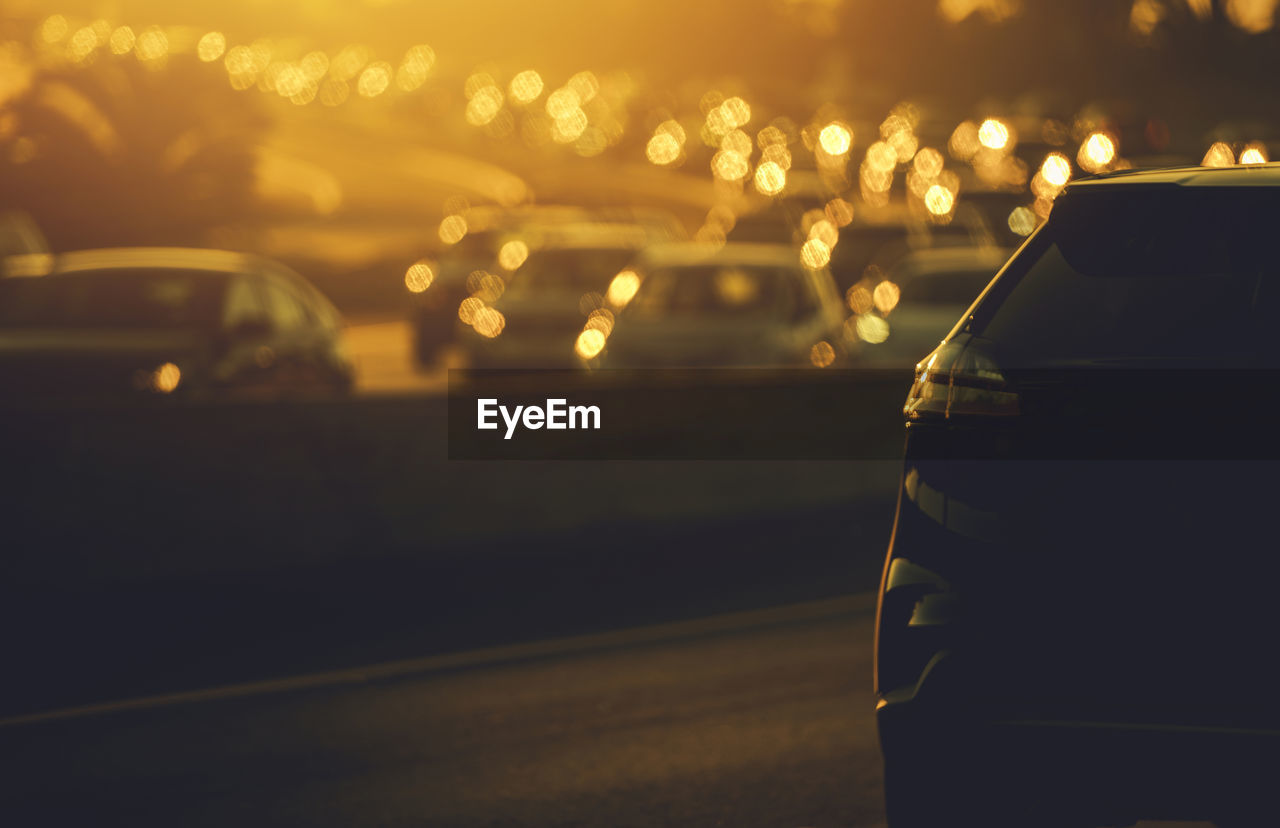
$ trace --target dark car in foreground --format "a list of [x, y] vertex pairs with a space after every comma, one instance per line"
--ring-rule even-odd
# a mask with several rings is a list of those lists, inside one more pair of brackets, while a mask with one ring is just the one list
[[295, 272], [276, 262], [252, 255], [216, 250], [173, 248], [120, 248], [6, 258], [0, 283], [0, 378], [7, 399], [14, 402], [51, 398], [272, 397], [289, 394], [345, 393], [352, 387], [353, 371], [342, 345], [340, 315], [327, 299]]
[[1221, 826], [1274, 825], [1273, 788], [1280, 771], [1280, 672], [1275, 669], [1277, 553], [1277, 440], [1273, 435], [1274, 337], [1280, 326], [1280, 284], [1272, 228], [1280, 206], [1280, 166], [1121, 172], [1072, 183], [1057, 200], [1051, 215], [987, 287], [943, 342], [919, 364], [907, 402], [905, 462], [895, 525], [881, 588], [877, 628], [876, 687], [889, 828], [954, 825], [1125, 826], [1140, 820], [1210, 820]]

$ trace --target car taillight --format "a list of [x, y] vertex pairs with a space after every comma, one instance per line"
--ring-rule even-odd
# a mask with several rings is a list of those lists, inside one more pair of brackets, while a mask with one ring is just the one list
[[904, 413], [909, 419], [917, 420], [975, 416], [1016, 416], [1020, 410], [1018, 396], [996, 364], [982, 349], [966, 338], [946, 341], [916, 367], [916, 377], [904, 407]]

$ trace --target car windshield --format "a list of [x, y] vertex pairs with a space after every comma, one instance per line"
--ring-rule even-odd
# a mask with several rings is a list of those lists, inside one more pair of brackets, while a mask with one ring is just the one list
[[687, 267], [655, 269], [646, 276], [628, 309], [630, 315], [637, 318], [698, 315], [743, 317], [780, 316], [793, 307], [792, 295], [799, 287], [797, 275], [785, 268], [735, 265], [703, 265]]
[[1084, 360], [1140, 358], [1227, 358], [1257, 353], [1280, 308], [1280, 293], [1266, 249], [1277, 197], [1260, 190], [1178, 190], [1137, 188], [1110, 193], [1071, 193], [1059, 200], [1046, 227], [1011, 265], [974, 315], [969, 330], [998, 344], [1005, 352], [1027, 360]]
[[224, 280], [217, 274], [199, 271], [156, 269], [116, 269], [30, 278], [0, 279], [0, 328], [96, 328], [163, 329], [213, 326], [218, 318]]
[[903, 306], [922, 305], [968, 305], [979, 295], [995, 274], [996, 268], [988, 267], [980, 269], [960, 269], [929, 272], [903, 277], [900, 283], [901, 291], [899, 300]]
[[548, 291], [604, 291], [614, 275], [624, 268], [635, 255], [635, 251], [629, 248], [564, 248], [537, 250], [531, 253], [523, 265], [512, 275], [509, 295], [516, 296], [527, 293], [538, 293]]

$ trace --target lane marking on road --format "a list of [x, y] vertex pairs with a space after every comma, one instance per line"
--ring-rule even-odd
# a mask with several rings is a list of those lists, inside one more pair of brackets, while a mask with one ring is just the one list
[[456, 670], [499, 666], [542, 658], [575, 655], [618, 648], [659, 643], [863, 615], [875, 610], [876, 594], [862, 593], [759, 610], [730, 613], [691, 620], [520, 644], [489, 647], [469, 651], [393, 661], [345, 669], [90, 704], [1, 718], [0, 729], [119, 713], [367, 683]]

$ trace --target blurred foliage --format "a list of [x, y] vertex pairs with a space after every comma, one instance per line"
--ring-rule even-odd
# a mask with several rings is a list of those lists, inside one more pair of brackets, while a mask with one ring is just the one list
[[0, 114], [6, 125], [0, 133], [0, 206], [27, 210], [43, 228], [54, 250], [125, 244], [199, 244], [206, 228], [240, 218], [251, 205], [255, 176], [255, 149], [270, 122], [258, 102], [229, 88], [219, 74], [209, 72], [192, 57], [174, 56], [160, 72], [132, 60], [113, 60], [106, 56], [89, 72], [66, 66], [36, 70], [26, 90], [7, 102]]

